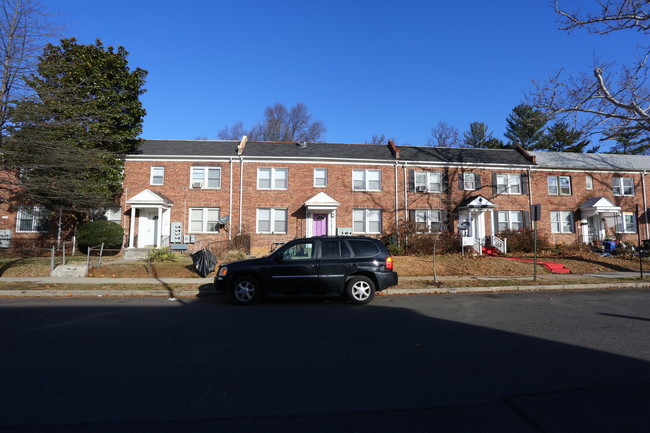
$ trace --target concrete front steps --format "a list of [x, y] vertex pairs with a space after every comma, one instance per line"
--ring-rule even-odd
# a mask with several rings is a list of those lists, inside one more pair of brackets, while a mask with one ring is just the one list
[[86, 265], [59, 265], [51, 272], [51, 276], [56, 277], [84, 277], [87, 275], [88, 269]]

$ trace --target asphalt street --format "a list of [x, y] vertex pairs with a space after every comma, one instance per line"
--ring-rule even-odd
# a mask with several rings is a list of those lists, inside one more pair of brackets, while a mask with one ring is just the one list
[[650, 290], [602, 291], [434, 295], [377, 297], [369, 306], [355, 306], [337, 300], [279, 298], [250, 307], [235, 307], [222, 298], [168, 300], [164, 298], [38, 299], [0, 298], [0, 432], [201, 432], [206, 431], [323, 432], [646, 432], [650, 423]]

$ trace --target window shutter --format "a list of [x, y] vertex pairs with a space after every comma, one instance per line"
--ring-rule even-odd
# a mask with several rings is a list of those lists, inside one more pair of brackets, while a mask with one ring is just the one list
[[522, 190], [522, 194], [527, 195], [529, 194], [528, 181], [528, 177], [526, 174], [522, 174], [521, 177]]
[[451, 221], [448, 220], [448, 216], [449, 216], [447, 211], [443, 209], [442, 211], [441, 209], [441, 231], [450, 231], [450, 227]]
[[530, 213], [530, 211], [523, 211], [523, 223], [525, 228], [531, 228]]
[[415, 221], [415, 210], [409, 210], [409, 221]]
[[492, 186], [493, 194], [496, 195], [498, 190], [497, 187], [497, 173], [492, 173]]
[[441, 178], [442, 186], [442, 192], [447, 193], [449, 192], [449, 173], [446, 169], [442, 174], [442, 180]]
[[464, 177], [463, 173], [459, 173], [458, 176], [458, 186], [459, 190], [464, 190]]
[[481, 178], [480, 174], [475, 174], [475, 186], [476, 190], [480, 190], [481, 188]]
[[409, 169], [408, 174], [408, 191], [411, 192], [415, 192], [415, 170], [411, 169]]

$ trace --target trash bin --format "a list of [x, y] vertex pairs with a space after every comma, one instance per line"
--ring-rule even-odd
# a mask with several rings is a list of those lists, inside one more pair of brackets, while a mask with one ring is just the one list
[[605, 251], [610, 253], [614, 251], [616, 247], [616, 242], [614, 241], [604, 241], [603, 244]]

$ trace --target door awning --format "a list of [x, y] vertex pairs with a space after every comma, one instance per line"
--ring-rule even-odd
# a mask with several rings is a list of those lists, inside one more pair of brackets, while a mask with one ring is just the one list
[[584, 202], [580, 207], [581, 217], [584, 219], [598, 215], [602, 217], [610, 217], [620, 215], [621, 211], [621, 207], [617, 206], [605, 197], [594, 197]]
[[131, 198], [125, 202], [133, 207], [144, 208], [170, 208], [173, 203], [172, 201], [159, 194], [155, 193], [148, 189], [145, 189]]
[[320, 192], [308, 200], [304, 203], [305, 207], [309, 210], [333, 210], [337, 209], [341, 204], [335, 200], [327, 194], [323, 192]]
[[474, 197], [470, 197], [466, 199], [458, 205], [458, 209], [467, 210], [487, 210], [496, 208], [497, 206], [489, 200], [484, 197], [480, 195]]

